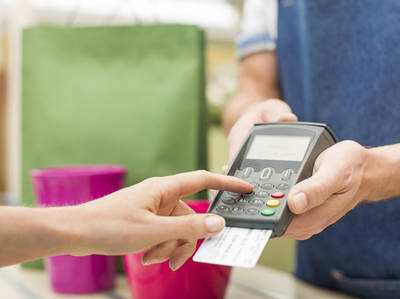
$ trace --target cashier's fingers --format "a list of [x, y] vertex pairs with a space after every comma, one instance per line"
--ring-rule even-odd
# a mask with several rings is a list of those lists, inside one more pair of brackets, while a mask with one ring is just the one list
[[[291, 191], [288, 198], [288, 205], [290, 210], [295, 214], [299, 214], [304, 213], [322, 204], [331, 196], [342, 191], [344, 187], [342, 167], [338, 167], [338, 163], [333, 161], [331, 162], [327, 162], [321, 163], [321, 165], [314, 174], [314, 175], [294, 186]], [[337, 163], [332, 167], [331, 163]]]
[[305, 180], [294, 186], [289, 195], [288, 204], [291, 211], [296, 214], [304, 213], [324, 203], [332, 195], [336, 195], [347, 194], [349, 202], [360, 201], [359, 189], [362, 182], [363, 174], [367, 161], [367, 150], [356, 142], [347, 140], [337, 143], [323, 152], [317, 159], [315, 165], [315, 172], [313, 176]]
[[283, 237], [284, 238], [289, 238], [299, 240], [304, 240], [308, 239], [314, 235], [319, 233], [329, 226], [333, 224], [341, 218], [348, 212], [356, 206], [356, 202], [348, 200], [348, 195], [344, 194], [332, 195], [324, 204], [300, 215], [295, 215]]
[[174, 198], [179, 198], [196, 193], [205, 189], [210, 189], [225, 190], [240, 193], [247, 193], [254, 189], [252, 185], [240, 179], [230, 176], [212, 173], [204, 170], [195, 171], [179, 174], [167, 177], [155, 187], [159, 187], [163, 199]]
[[284, 113], [280, 113], [273, 116], [269, 118], [268, 118], [270, 122], [296, 122], [298, 119], [296, 115], [292, 113], [288, 112]]

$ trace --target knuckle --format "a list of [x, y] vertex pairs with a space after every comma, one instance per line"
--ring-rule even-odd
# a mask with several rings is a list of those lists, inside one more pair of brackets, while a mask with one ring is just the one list
[[199, 176], [203, 177], [207, 177], [209, 174], [209, 172], [203, 169], [199, 170], [196, 171]]
[[309, 234], [314, 235], [321, 233], [325, 228], [327, 226], [320, 223], [317, 224], [313, 225], [310, 229]]
[[318, 181], [313, 184], [309, 190], [305, 192], [311, 206], [314, 206], [319, 205], [324, 202], [325, 198], [325, 196], [324, 196], [328, 189], [326, 183], [322, 181]]
[[344, 153], [347, 157], [350, 153], [351, 154], [353, 158], [356, 154], [357, 157], [363, 158], [366, 154], [366, 149], [361, 145], [357, 142], [352, 140], [345, 140], [339, 143], [345, 150], [344, 149]]
[[170, 186], [169, 184], [170, 184], [168, 180], [164, 178], [160, 177], [154, 177], [144, 180], [143, 182], [150, 193], [162, 199], [164, 198], [168, 191]]
[[353, 178], [353, 174], [351, 170], [352, 169], [347, 168], [343, 171], [342, 176], [342, 178], [343, 186], [342, 186], [344, 189], [351, 184], [351, 182]]
[[143, 181], [144, 184], [149, 185], [156, 185], [161, 179], [158, 177], [150, 177], [152, 178], [148, 178]]
[[198, 222], [193, 218], [190, 218], [188, 217], [185, 222], [184, 225], [187, 229], [188, 233], [194, 237], [198, 234], [198, 230], [199, 226]]
[[296, 239], [301, 240], [306, 240], [312, 237], [315, 233], [313, 228], [309, 226], [308, 227], [304, 227], [298, 231], [298, 233], [296, 235]]
[[192, 240], [194, 241], [191, 241], [185, 244], [186, 249], [188, 257], [189, 256], [190, 256], [195, 252], [196, 248], [196, 244], [197, 244], [196, 240]]
[[168, 242], [165, 242], [158, 244], [155, 246], [154, 245], [154, 250], [161, 251], [166, 249], [170, 247], [170, 244]]
[[302, 241], [310, 239], [313, 235], [314, 234], [305, 233], [307, 234], [302, 234], [296, 237], [296, 240]]
[[347, 150], [360, 150], [358, 149], [362, 146], [360, 144], [352, 140], [345, 140], [339, 143], [343, 146], [345, 146], [349, 149]]
[[297, 211], [294, 200], [290, 199], [287, 203], [290, 211], [294, 214], [301, 214], [301, 213]]
[[314, 189], [316, 193], [317, 195], [318, 193], [318, 197], [322, 197], [320, 196], [325, 193], [328, 188], [328, 187], [326, 182], [321, 180], [321, 181], [316, 182], [314, 188]]
[[208, 171], [204, 170], [197, 170], [196, 173], [201, 181], [202, 181], [203, 184], [207, 184], [209, 180], [210, 174]]

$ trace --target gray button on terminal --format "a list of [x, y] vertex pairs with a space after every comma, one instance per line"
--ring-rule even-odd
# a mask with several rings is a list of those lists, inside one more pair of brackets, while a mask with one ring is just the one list
[[242, 177], [244, 178], [248, 178], [254, 171], [254, 169], [250, 167], [248, 167], [244, 169], [242, 173]]
[[246, 210], [246, 213], [251, 215], [255, 215], [258, 214], [258, 210], [254, 208], [250, 208]]
[[263, 180], [268, 180], [272, 175], [274, 171], [273, 168], [268, 167], [268, 168], [263, 169], [260, 175], [260, 179]]
[[239, 214], [243, 212], [244, 210], [243, 208], [237, 207], [233, 207], [231, 210], [233, 214]]
[[215, 209], [219, 212], [223, 212], [221, 213], [225, 212], [228, 212], [229, 210], [230, 209], [226, 206], [222, 205], [219, 206]]
[[262, 184], [261, 187], [263, 189], [270, 190], [274, 188], [274, 185], [270, 183], [264, 183], [266, 184]]
[[278, 185], [278, 189], [283, 190], [285, 190], [289, 188], [289, 185], [285, 183], [280, 184]]
[[238, 197], [241, 195], [239, 193], [231, 192], [226, 192], [227, 194], [233, 197]]
[[250, 205], [251, 204], [255, 206], [260, 206], [264, 204], [264, 201], [260, 199], [254, 199], [250, 201]]
[[292, 174], [293, 174], [293, 170], [291, 169], [288, 169], [284, 170], [282, 174], [282, 178], [281, 179], [285, 181], [289, 180], [290, 179]]
[[265, 198], [269, 196], [269, 193], [265, 191], [260, 191], [257, 193], [257, 197], [260, 197]]
[[248, 202], [249, 201], [245, 198], [240, 198], [237, 202], [240, 204], [247, 204]]
[[232, 205], [232, 204], [236, 203], [236, 200], [235, 199], [231, 197], [227, 197], [227, 198], [222, 199], [222, 202], [226, 204]]

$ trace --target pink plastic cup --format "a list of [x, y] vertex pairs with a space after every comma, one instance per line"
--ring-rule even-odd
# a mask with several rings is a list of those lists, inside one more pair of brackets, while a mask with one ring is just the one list
[[[74, 167], [36, 169], [31, 172], [31, 176], [36, 196], [37, 205], [44, 207], [67, 206], [76, 205], [96, 199], [118, 190], [123, 187], [126, 169], [119, 166], [72, 166]], [[55, 292], [70, 294], [83, 294], [94, 293], [112, 289], [113, 288], [116, 274], [116, 258], [111, 256], [94, 255], [82, 257], [76, 257], [69, 255], [63, 255], [44, 259], [46, 268], [49, 275], [52, 288]]]
[[[168, 261], [163, 263], [146, 266], [141, 265], [141, 259], [144, 252], [132, 254], [124, 256], [124, 264], [127, 275], [128, 282], [132, 293], [132, 298], [139, 299], [173, 299], [205, 299], [219, 299], [223, 298], [229, 281], [231, 267], [206, 264], [193, 262], [191, 258], [179, 269], [175, 272], [169, 269]], [[209, 201], [199, 200], [185, 201], [194, 210], [198, 213], [205, 213], [209, 205]], [[198, 246], [202, 243], [199, 241]]]

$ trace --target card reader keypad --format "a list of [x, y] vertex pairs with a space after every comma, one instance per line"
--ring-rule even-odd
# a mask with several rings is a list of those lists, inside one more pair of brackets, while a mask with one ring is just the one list
[[271, 167], [265, 168], [260, 171], [256, 171], [252, 168], [248, 167], [235, 172], [235, 176], [245, 180], [254, 186], [254, 190], [247, 194], [240, 194], [224, 191], [222, 195], [222, 200], [219, 201], [215, 211], [223, 215], [229, 214], [232, 215], [247, 215], [263, 217], [270, 217], [275, 215], [279, 215], [282, 210], [291, 186], [294, 182], [295, 176], [295, 172], [291, 169], [286, 169], [281, 172], [278, 172]]

